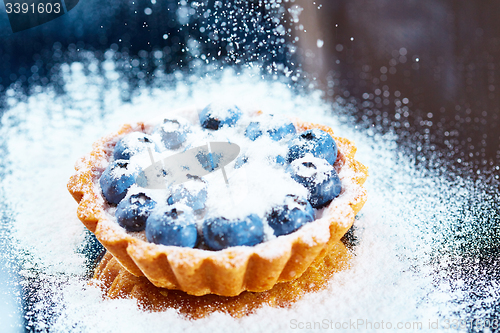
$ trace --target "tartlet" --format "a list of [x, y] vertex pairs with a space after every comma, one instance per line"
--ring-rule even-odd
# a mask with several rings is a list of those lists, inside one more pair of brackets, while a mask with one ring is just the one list
[[147, 242], [142, 234], [128, 233], [116, 223], [115, 218], [106, 211], [109, 206], [100, 190], [99, 179], [112, 157], [114, 147], [119, 139], [131, 132], [151, 132], [154, 125], [142, 123], [124, 125], [118, 132], [106, 136], [94, 143], [90, 154], [79, 160], [75, 166], [75, 174], [70, 178], [68, 189], [78, 203], [77, 215], [86, 227], [93, 233], [99, 241], [128, 272], [137, 277], [144, 276], [155, 286], [161, 288], [180, 290], [195, 296], [210, 294], [225, 296], [236, 296], [244, 291], [259, 292], [269, 290], [278, 283], [296, 279], [302, 275], [312, 263], [325, 257], [352, 225], [356, 215], [365, 203], [367, 195], [363, 185], [368, 175], [367, 168], [362, 164], [354, 159], [356, 149], [352, 142], [344, 138], [334, 136], [333, 130], [327, 126], [305, 122], [297, 119], [293, 121], [297, 132], [315, 128], [323, 130], [332, 136], [338, 146], [338, 156], [333, 166], [337, 172], [342, 183], [342, 193], [321, 211], [319, 218], [290, 234], [278, 237], [254, 246], [237, 246], [218, 251], [210, 251], [201, 249], [159, 245]]

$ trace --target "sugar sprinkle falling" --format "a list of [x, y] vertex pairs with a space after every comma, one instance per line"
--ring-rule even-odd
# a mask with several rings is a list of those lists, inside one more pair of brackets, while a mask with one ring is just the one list
[[[482, 308], [468, 294], [475, 286], [469, 277], [456, 273], [454, 266], [457, 262], [472, 268], [479, 264], [473, 259], [483, 249], [491, 245], [475, 222], [479, 219], [498, 219], [497, 196], [487, 188], [457, 176], [450, 180], [434, 170], [416, 170], [412, 159], [399, 150], [393, 137], [374, 134], [340, 121], [336, 109], [322, 101], [317, 94], [299, 95], [284, 83], [263, 80], [252, 72], [238, 74], [228, 69], [218, 78], [190, 79], [181, 75], [175, 86], [159, 79], [155, 89], [140, 88], [129, 104], [120, 99], [120, 86], [116, 80], [105, 86], [97, 73], [83, 71], [84, 64], [69, 65], [75, 70], [64, 72], [66, 95], [58, 95], [47, 87], [29, 96], [13, 97], [1, 120], [1, 144], [7, 152], [2, 165], [5, 175], [1, 181], [3, 209], [12, 212], [9, 237], [20, 268], [19, 273], [24, 288], [32, 292], [33, 310], [25, 314], [30, 329], [63, 332], [162, 330], [167, 322], [171, 331], [199, 332], [204, 331], [219, 332], [244, 328], [248, 332], [291, 330], [299, 323], [328, 322], [338, 323], [359, 319], [374, 323], [421, 322], [425, 331], [430, 321], [463, 318], [471, 310], [482, 310], [485, 317], [490, 316], [500, 295], [494, 279], [482, 279], [479, 294], [486, 307]], [[352, 232], [354, 257], [351, 268], [335, 275], [327, 289], [304, 297], [289, 308], [271, 308], [266, 306], [249, 316], [237, 320], [220, 312], [194, 322], [183, 318], [172, 309], [159, 313], [143, 312], [131, 299], [103, 300], [99, 290], [87, 285], [86, 259], [80, 248], [85, 241], [85, 229], [76, 216], [76, 204], [66, 190], [66, 183], [78, 158], [88, 152], [94, 140], [117, 129], [127, 118], [130, 122], [155, 116], [162, 111], [186, 106], [186, 101], [202, 107], [217, 98], [225, 99], [229, 95], [240, 105], [255, 106], [255, 100], [263, 110], [269, 113], [295, 115], [309, 121], [325, 124], [334, 128], [335, 134], [353, 140], [358, 147], [357, 158], [371, 169], [366, 186], [369, 192], [369, 200], [361, 212]], [[464, 250], [470, 240], [459, 236], [474, 234], [476, 248]]]

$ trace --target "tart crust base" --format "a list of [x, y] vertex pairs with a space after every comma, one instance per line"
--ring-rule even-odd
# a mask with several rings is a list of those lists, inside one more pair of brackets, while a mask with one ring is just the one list
[[[91, 153], [77, 162], [75, 166], [76, 173], [69, 180], [67, 188], [79, 204], [77, 212], [79, 218], [88, 229], [95, 234], [98, 240], [129, 273], [137, 277], [145, 276], [155, 287], [180, 290], [189, 294], [199, 296], [209, 294], [224, 296], [236, 296], [245, 291], [258, 292], [269, 290], [278, 283], [297, 279], [315, 262], [321, 262], [353, 224], [355, 217], [366, 201], [367, 195], [363, 185], [368, 175], [367, 168], [362, 164], [354, 159], [356, 148], [348, 139], [334, 136], [332, 129], [326, 126], [294, 120], [298, 133], [313, 128], [319, 128], [330, 134], [338, 145], [338, 156], [334, 166], [343, 183], [343, 189], [339, 198], [335, 199], [324, 209], [321, 221], [317, 220], [288, 235], [251, 247], [234, 247], [219, 251], [210, 251], [152, 244], [130, 234], [120, 227], [106, 210], [108, 206], [97, 184], [100, 176], [105, 169], [111, 158], [114, 146], [121, 137], [133, 131], [147, 132], [151, 127], [141, 123], [134, 125], [125, 125], [117, 132], [102, 138], [93, 144]], [[348, 186], [350, 192], [346, 200], [340, 200]], [[322, 221], [325, 232], [314, 232]]]
[[128, 272], [108, 251], [96, 269], [91, 284], [101, 288], [105, 298], [114, 299], [123, 298], [136, 299], [139, 307], [144, 310], [157, 312], [169, 309], [174, 309], [181, 315], [191, 319], [199, 319], [216, 312], [222, 312], [238, 318], [251, 314], [263, 306], [280, 307], [289, 307], [306, 293], [318, 291], [325, 288], [333, 274], [349, 267], [350, 253], [341, 241], [335, 241], [330, 252], [323, 258], [315, 260], [300, 277], [292, 281], [277, 284], [270, 290], [258, 293], [245, 291], [237, 296], [229, 297], [211, 294], [202, 296], [193, 296], [178, 290], [172, 290], [155, 287], [146, 277], [138, 277]]

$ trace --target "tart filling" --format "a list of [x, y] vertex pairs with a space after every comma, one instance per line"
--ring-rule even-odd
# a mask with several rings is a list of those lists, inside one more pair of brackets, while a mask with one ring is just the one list
[[[315, 259], [320, 259], [327, 254], [334, 241], [338, 241], [351, 226], [355, 216], [366, 200], [366, 193], [362, 185], [367, 176], [366, 168], [354, 159], [355, 147], [346, 139], [335, 137], [329, 127], [297, 121], [284, 122], [267, 115], [258, 114], [246, 116], [237, 107], [225, 108], [212, 105], [199, 112], [193, 109], [171, 114], [157, 122], [126, 125], [119, 131], [96, 142], [91, 153], [76, 164], [76, 172], [68, 184], [68, 189], [79, 203], [78, 216], [90, 231], [94, 232], [97, 238], [130, 273], [148, 278], [156, 287], [182, 290], [193, 295], [215, 294], [227, 296], [237, 295], [243, 291], [267, 291], [279, 282], [293, 280], [300, 276]], [[164, 177], [168, 185], [163, 189], [151, 189], [152, 180], [142, 171], [166, 154], [174, 156], [208, 142], [237, 142], [242, 149], [237, 158], [224, 166], [216, 153], [202, 154], [198, 161], [208, 171], [205, 179], [189, 174], [192, 178], [178, 185], [173, 178]], [[270, 194], [259, 195], [258, 189], [268, 186]]]

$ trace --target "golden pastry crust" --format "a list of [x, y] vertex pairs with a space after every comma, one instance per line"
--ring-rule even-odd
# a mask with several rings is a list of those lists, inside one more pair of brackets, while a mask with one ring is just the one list
[[109, 252], [104, 256], [96, 269], [90, 284], [100, 287], [105, 297], [110, 299], [125, 298], [136, 299], [140, 308], [147, 311], [164, 311], [170, 308], [174, 309], [181, 315], [191, 319], [199, 319], [216, 312], [226, 313], [237, 318], [251, 314], [264, 305], [275, 307], [289, 307], [306, 293], [318, 291], [325, 288], [333, 275], [337, 272], [349, 268], [349, 260], [352, 255], [341, 241], [336, 241], [327, 255], [314, 261], [300, 277], [292, 281], [279, 283], [267, 291], [256, 293], [245, 291], [237, 296], [230, 297], [211, 294], [200, 296], [193, 296], [181, 291], [165, 289], [156, 287], [145, 277], [136, 277], [123, 268]]
[[270, 290], [276, 283], [298, 279], [314, 261], [323, 259], [330, 251], [334, 243], [340, 240], [352, 225], [355, 217], [366, 201], [366, 191], [363, 186], [368, 174], [366, 167], [354, 159], [356, 148], [349, 140], [334, 136], [332, 129], [326, 126], [294, 120], [298, 133], [313, 128], [319, 128], [329, 133], [338, 145], [338, 156], [334, 166], [340, 177], [343, 188], [339, 197], [335, 199], [323, 210], [322, 217], [292, 233], [251, 247], [239, 246], [216, 251], [159, 245], [147, 242], [141, 237], [128, 233], [116, 223], [115, 218], [106, 211], [108, 205], [102, 195], [98, 180], [111, 158], [114, 146], [121, 137], [133, 131], [149, 132], [150, 128], [143, 123], [132, 125], [125, 125], [117, 132], [100, 139], [94, 143], [91, 153], [77, 162], [75, 166], [76, 173], [70, 178], [68, 189], [78, 203], [77, 216], [126, 270], [137, 277], [145, 276], [155, 287], [180, 290], [192, 295], [214, 294], [224, 296], [234, 296], [246, 291], [259, 292]]

